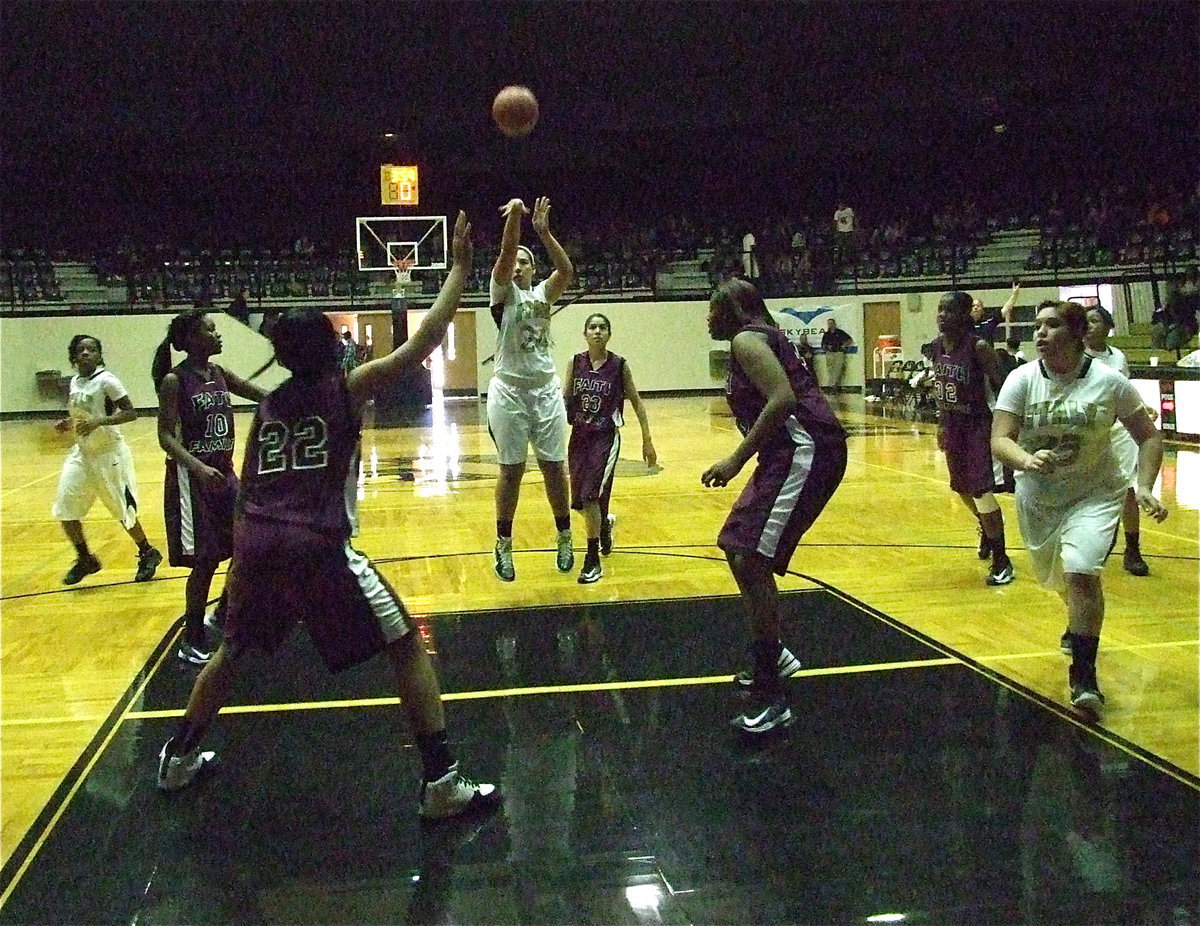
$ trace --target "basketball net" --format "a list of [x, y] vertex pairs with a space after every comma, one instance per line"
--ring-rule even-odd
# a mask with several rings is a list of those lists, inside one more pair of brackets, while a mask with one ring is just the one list
[[413, 262], [411, 259], [400, 258], [393, 260], [393, 266], [395, 274], [395, 292], [400, 295], [406, 294], [412, 282], [412, 270]]

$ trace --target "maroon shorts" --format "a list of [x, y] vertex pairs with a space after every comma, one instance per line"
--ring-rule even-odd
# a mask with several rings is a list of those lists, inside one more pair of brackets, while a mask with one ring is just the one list
[[942, 425], [944, 450], [950, 477], [950, 486], [953, 491], [973, 497], [978, 497], [994, 490], [996, 483], [990, 446], [992, 420], [990, 414], [969, 416], [944, 412]]
[[177, 567], [193, 567], [199, 562], [217, 563], [229, 559], [232, 554], [234, 509], [238, 487], [237, 476], [230, 470], [224, 484], [214, 488], [192, 475], [182, 464], [170, 459], [166, 466], [164, 485], [164, 517], [166, 528], [169, 563]]
[[235, 531], [233, 560], [225, 588], [227, 610], [224, 631], [227, 642], [272, 653], [283, 643], [296, 623], [302, 621], [328, 668], [334, 672], [354, 666], [372, 657], [411, 630], [411, 620], [398, 596], [367, 557], [352, 549], [347, 540], [325, 537], [303, 526], [244, 517]]
[[600, 429], [576, 426], [572, 429], [568, 445], [568, 464], [571, 494], [571, 509], [582, 510], [586, 505], [599, 502], [610, 493], [621, 444], [620, 431], [616, 427]]
[[762, 556], [769, 561], [775, 574], [784, 575], [800, 539], [821, 513], [841, 482], [847, 463], [847, 452], [845, 439], [825, 435], [816, 440], [805, 432], [794, 447], [770, 448], [760, 453], [756, 469], [734, 505], [718, 537], [718, 547], [727, 552], [750, 553]]

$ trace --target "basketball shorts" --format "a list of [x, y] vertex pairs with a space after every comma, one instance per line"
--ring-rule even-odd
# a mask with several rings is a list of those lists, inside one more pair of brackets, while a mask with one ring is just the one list
[[1056, 590], [1064, 588], [1063, 574], [1100, 575], [1119, 523], [1125, 490], [1100, 496], [1089, 496], [1064, 506], [1049, 506], [1041, 504], [1018, 484], [1016, 500], [1019, 525], [1036, 577], [1041, 584]]
[[194, 477], [182, 464], [170, 459], [166, 466], [164, 485], [164, 516], [170, 565], [178, 567], [193, 567], [199, 562], [215, 563], [229, 559], [232, 554], [234, 510], [238, 486], [236, 475], [231, 471], [227, 473], [225, 483], [215, 489]]
[[238, 523], [234, 537], [233, 559], [225, 588], [226, 605], [225, 638], [232, 644], [257, 649], [269, 654], [276, 652], [298, 622], [302, 622], [329, 670], [337, 672], [366, 661], [412, 630], [412, 620], [395, 592], [367, 557], [351, 548], [347, 540], [328, 538], [299, 525], [245, 518]]
[[130, 530], [137, 522], [137, 485], [134, 471], [132, 454], [127, 444], [122, 441], [112, 449], [104, 453], [84, 455], [76, 445], [68, 454], [64, 463], [52, 509], [52, 516], [59, 521], [81, 521], [98, 498], [123, 527]]
[[990, 448], [991, 416], [970, 416], [944, 413], [944, 451], [950, 478], [950, 488], [955, 492], [973, 497], [977, 497], [994, 490], [997, 480]]
[[538, 461], [562, 462], [565, 458], [568, 425], [561, 382], [556, 375], [547, 383], [536, 388], [515, 387], [496, 378], [490, 381], [487, 397], [487, 414], [489, 431], [497, 449], [498, 462], [504, 465], [525, 463], [531, 443]]
[[599, 503], [601, 499], [610, 493], [621, 446], [620, 430], [615, 427], [601, 429], [577, 426], [572, 429], [568, 446], [568, 465], [572, 510], [581, 510], [590, 503]]
[[817, 443], [808, 432], [802, 432], [794, 448], [768, 449], [760, 453], [757, 466], [733, 507], [716, 541], [723, 551], [758, 554], [768, 560], [775, 574], [784, 575], [800, 539], [816, 520], [840, 484], [848, 461], [845, 439], [825, 438]]

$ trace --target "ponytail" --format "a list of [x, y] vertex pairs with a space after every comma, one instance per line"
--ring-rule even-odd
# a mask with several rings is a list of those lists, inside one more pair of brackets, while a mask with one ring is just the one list
[[160, 391], [162, 381], [172, 368], [171, 357], [172, 348], [181, 351], [186, 350], [185, 345], [187, 339], [208, 313], [203, 308], [191, 308], [175, 316], [169, 324], [165, 338], [156, 349], [151, 368], [151, 376], [155, 387], [156, 395]]
[[160, 392], [163, 381], [172, 368], [171, 345], [171, 338], [169, 332], [167, 337], [161, 342], [154, 353], [151, 369], [151, 374], [156, 394]]

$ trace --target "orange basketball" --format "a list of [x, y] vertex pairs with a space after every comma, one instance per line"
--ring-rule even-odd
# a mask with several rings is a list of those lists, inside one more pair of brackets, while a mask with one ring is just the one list
[[492, 108], [493, 119], [500, 130], [509, 137], [519, 137], [528, 134], [533, 128], [538, 118], [539, 110], [537, 99], [531, 90], [523, 86], [511, 85], [503, 88], [495, 97]]

